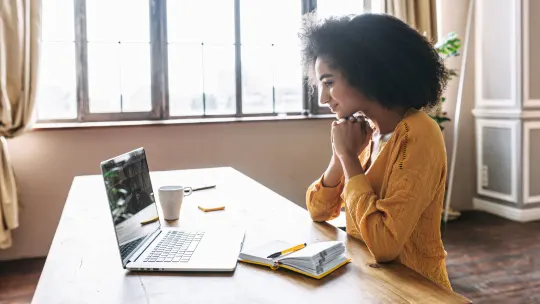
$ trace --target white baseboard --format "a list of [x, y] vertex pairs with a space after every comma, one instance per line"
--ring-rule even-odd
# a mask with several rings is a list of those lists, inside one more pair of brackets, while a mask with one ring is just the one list
[[503, 217], [504, 218], [519, 222], [527, 222], [531, 221], [540, 220], [540, 207], [536, 208], [522, 209], [511, 207], [504, 205], [477, 198], [473, 198], [473, 205], [475, 210], [480, 210]]

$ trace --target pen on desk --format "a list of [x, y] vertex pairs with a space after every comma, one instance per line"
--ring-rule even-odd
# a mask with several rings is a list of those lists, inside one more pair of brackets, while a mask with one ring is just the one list
[[209, 189], [214, 188], [217, 186], [215, 185], [209, 185], [211, 186], [206, 186], [197, 188], [193, 188], [192, 190], [193, 192], [196, 191]]
[[140, 224], [143, 225], [149, 224], [155, 222], [159, 220], [159, 218], [157, 215], [156, 217], [143, 221], [142, 220]]
[[279, 252], [274, 253], [268, 256], [267, 258], [276, 258], [280, 256], [288, 253], [297, 251], [306, 247], [306, 243], [304, 243], [290, 248]]
[[205, 212], [209, 212], [223, 210], [225, 209], [225, 206], [221, 206], [212, 208], [207, 208], [200, 206], [198, 206], [199, 209]]

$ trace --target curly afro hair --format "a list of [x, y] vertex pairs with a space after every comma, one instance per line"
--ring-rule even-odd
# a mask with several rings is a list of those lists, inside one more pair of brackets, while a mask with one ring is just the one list
[[304, 20], [303, 28], [301, 32], [303, 64], [311, 84], [315, 85], [314, 68], [316, 58], [323, 57], [331, 67], [340, 71], [348, 82], [367, 97], [390, 109], [398, 107], [421, 109], [427, 109], [437, 105], [448, 80], [449, 74], [441, 58], [431, 43], [422, 35], [405, 23], [393, 16], [381, 14], [365, 14], [354, 16], [329, 18], [320, 23], [313, 22], [313, 14], [308, 14]]

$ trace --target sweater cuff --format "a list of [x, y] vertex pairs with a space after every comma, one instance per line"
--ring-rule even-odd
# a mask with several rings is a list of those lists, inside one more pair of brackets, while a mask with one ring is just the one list
[[335, 197], [340, 195], [342, 190], [344, 181], [343, 176], [342, 178], [339, 183], [339, 184], [333, 187], [328, 186], [324, 186], [323, 183], [324, 173], [319, 179], [315, 181], [314, 186], [315, 191], [319, 192], [325, 197]]
[[345, 185], [342, 194], [342, 198], [345, 202], [352, 198], [358, 197], [363, 194], [373, 192], [373, 189], [367, 177], [363, 174], [359, 174], [349, 179], [349, 180]]

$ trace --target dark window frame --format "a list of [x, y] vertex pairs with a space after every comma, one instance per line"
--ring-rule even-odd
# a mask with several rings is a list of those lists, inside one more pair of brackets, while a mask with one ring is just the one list
[[[327, 107], [321, 107], [318, 102], [317, 88], [309, 89], [306, 76], [302, 76], [302, 101], [302, 110], [297, 112], [275, 113], [243, 113], [242, 92], [242, 60], [240, 6], [240, 0], [234, 0], [235, 20], [235, 70], [236, 110], [234, 114], [212, 115], [207, 114], [201, 115], [171, 116], [169, 110], [168, 65], [167, 20], [166, 4], [167, 0], [148, 0], [149, 5], [150, 23], [151, 85], [151, 94], [152, 110], [147, 112], [129, 112], [91, 113], [88, 86], [88, 47], [86, 21], [86, 1], [92, 0], [74, 0], [76, 75], [77, 117], [73, 119], [40, 119], [39, 122], [90, 122], [113, 121], [149, 120], [184, 119], [238, 117], [268, 117], [286, 115], [314, 115], [330, 113]], [[318, 0], [296, 0], [301, 1], [302, 9], [302, 15], [316, 10]], [[364, 0], [364, 8], [369, 9], [372, 0]], [[204, 91], [202, 92], [203, 110], [206, 111], [206, 103]], [[275, 107], [275, 95], [273, 101]]]

